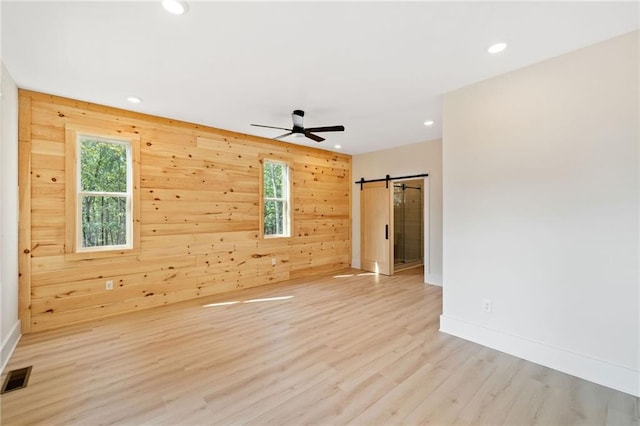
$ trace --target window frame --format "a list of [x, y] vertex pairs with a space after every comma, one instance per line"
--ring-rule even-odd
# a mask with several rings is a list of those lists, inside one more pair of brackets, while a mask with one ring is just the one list
[[[78, 253], [83, 252], [95, 252], [117, 250], [127, 250], [133, 248], [132, 233], [133, 226], [132, 219], [133, 190], [132, 177], [133, 172], [132, 157], [132, 149], [131, 142], [127, 140], [114, 139], [94, 136], [83, 133], [77, 133], [76, 138], [76, 153], [78, 160], [76, 163], [76, 224], [76, 250]], [[88, 191], [82, 189], [82, 143], [86, 140], [93, 140], [109, 144], [125, 146], [126, 178], [126, 192], [120, 192]], [[82, 244], [83, 237], [82, 232], [82, 214], [83, 202], [85, 197], [116, 197], [125, 199], [125, 215], [126, 219], [125, 226], [126, 243], [118, 245], [108, 245], [89, 247], [84, 247]]]
[[[292, 168], [289, 161], [279, 158], [265, 157], [260, 159], [261, 166], [260, 171], [260, 234], [263, 239], [284, 238], [290, 238], [292, 234], [293, 223], [293, 219], [291, 203], [292, 183]], [[271, 197], [266, 197], [264, 189], [264, 179], [265, 167], [268, 163], [280, 165], [284, 166], [286, 172], [284, 178], [285, 181], [282, 186], [283, 190], [283, 198]], [[283, 233], [279, 234], [265, 234], [265, 221], [264, 208], [267, 201], [278, 201], [283, 202], [284, 209], [283, 216]]]
[[[66, 131], [66, 197], [65, 204], [66, 208], [65, 221], [66, 225], [65, 238], [65, 256], [74, 259], [83, 259], [115, 256], [139, 253], [140, 245], [140, 228], [139, 159], [140, 139], [139, 134], [116, 131], [108, 129], [82, 128], [74, 126], [67, 126]], [[121, 144], [126, 147], [127, 159], [127, 193], [88, 191], [81, 191], [81, 138], [90, 138], [116, 144]], [[82, 222], [80, 217], [82, 209], [82, 202], [83, 196], [121, 196], [126, 193], [127, 215], [126, 225], [127, 239], [127, 245], [116, 245], [92, 247], [82, 247]]]

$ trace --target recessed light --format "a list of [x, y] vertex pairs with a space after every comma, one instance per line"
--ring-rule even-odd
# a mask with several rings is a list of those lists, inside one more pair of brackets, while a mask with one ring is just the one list
[[433, 120], [427, 120], [429, 121], [425, 121], [424, 124], [426, 126], [431, 126], [435, 123], [434, 122]]
[[188, 7], [187, 3], [181, 0], [162, 0], [162, 6], [169, 12], [176, 15], [182, 15], [188, 11]]
[[142, 99], [138, 97], [134, 96], [131, 96], [127, 97], [127, 99], [130, 103], [137, 104], [141, 103], [142, 101]]
[[507, 45], [506, 43], [502, 42], [498, 43], [497, 43], [490, 46], [487, 51], [491, 54], [496, 54], [501, 52], [506, 49]]
[[334, 145], [334, 148], [339, 150], [340, 148], [341, 150], [342, 146], [338, 144]]

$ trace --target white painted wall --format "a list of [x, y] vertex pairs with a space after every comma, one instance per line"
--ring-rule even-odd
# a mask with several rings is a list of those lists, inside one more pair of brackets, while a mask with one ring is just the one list
[[[629, 393], [640, 395], [640, 288], [639, 258], [640, 148], [639, 35], [637, 31], [446, 94], [443, 101], [444, 235], [444, 281], [442, 330]], [[481, 299], [492, 299], [493, 313], [482, 312]]]
[[[429, 238], [425, 240], [425, 254], [428, 250], [429, 258], [425, 270], [425, 281], [431, 284], [442, 285], [442, 140], [434, 140], [415, 144], [353, 156], [352, 161], [352, 176], [354, 182], [360, 178], [371, 179], [384, 178], [387, 174], [391, 176], [399, 176], [429, 173], [429, 180], [428, 194], [430, 206], [428, 215], [429, 223]], [[352, 183], [352, 267], [360, 268], [360, 200], [359, 185]]]
[[0, 338], [1, 346], [0, 370], [3, 369], [20, 336], [20, 324], [18, 318], [18, 120], [18, 98], [17, 87], [2, 63], [1, 71], [0, 124], [0, 133], [1, 137], [0, 146]]

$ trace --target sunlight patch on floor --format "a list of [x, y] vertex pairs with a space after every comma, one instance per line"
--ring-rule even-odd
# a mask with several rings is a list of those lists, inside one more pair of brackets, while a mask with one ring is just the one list
[[203, 307], [209, 307], [224, 306], [236, 304], [241, 303], [240, 301], [231, 301], [227, 302], [214, 303], [203, 305]]
[[261, 302], [272, 301], [285, 300], [293, 298], [295, 296], [276, 296], [278, 297], [263, 298], [255, 299], [251, 299], [243, 301], [236, 301], [220, 302], [203, 305], [206, 308], [210, 307], [225, 306], [243, 303], [250, 303]]
[[295, 296], [279, 296], [281, 297], [276, 297], [257, 299], [253, 299], [244, 301], [243, 303], [248, 303], [261, 302], [268, 301], [285, 300], [293, 298]]

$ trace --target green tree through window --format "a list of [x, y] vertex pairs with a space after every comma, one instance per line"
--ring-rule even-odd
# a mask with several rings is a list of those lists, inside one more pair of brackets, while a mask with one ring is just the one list
[[80, 247], [84, 249], [101, 247], [108, 248], [129, 246], [131, 229], [131, 157], [130, 144], [126, 142], [80, 135], [79, 140], [80, 171], [79, 192], [79, 207], [78, 218], [81, 225]]
[[263, 167], [263, 194], [264, 198], [263, 209], [263, 227], [265, 236], [289, 236], [289, 166], [285, 163], [265, 160]]

